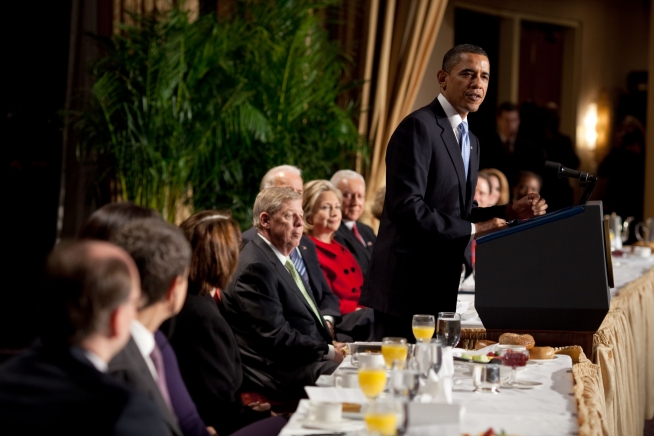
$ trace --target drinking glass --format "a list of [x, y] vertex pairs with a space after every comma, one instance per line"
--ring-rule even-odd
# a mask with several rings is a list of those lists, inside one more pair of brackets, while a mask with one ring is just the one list
[[380, 365], [365, 363], [361, 363], [358, 370], [358, 377], [359, 385], [364, 395], [370, 400], [374, 400], [385, 389], [387, 380], [386, 368]]
[[364, 405], [363, 412], [364, 419], [367, 429], [370, 434], [384, 436], [395, 436], [397, 433], [399, 409], [398, 404], [394, 401], [385, 398], [385, 400], [372, 402]]
[[499, 393], [500, 379], [500, 367], [495, 364], [474, 364], [473, 369], [473, 384], [475, 388], [473, 392], [482, 392]]
[[441, 312], [438, 314], [437, 327], [437, 336], [442, 342], [444, 346], [455, 347], [459, 341], [461, 333], [461, 318], [460, 314], [453, 312]]
[[391, 393], [396, 396], [403, 398], [409, 401], [413, 401], [418, 393], [420, 386], [420, 372], [416, 369], [405, 369], [399, 368], [395, 364], [391, 373], [390, 386]]
[[514, 386], [522, 385], [522, 383], [517, 381], [517, 372], [516, 368], [526, 366], [529, 359], [529, 351], [525, 349], [506, 348], [501, 350], [500, 355], [503, 365], [510, 366], [512, 369], [511, 375], [507, 385]]
[[435, 330], [435, 315], [429, 315], [417, 314], [413, 316], [412, 323], [413, 334], [418, 342], [427, 342], [433, 337]]
[[435, 373], [438, 373], [442, 364], [442, 342], [438, 339], [433, 339], [427, 343], [420, 343], [416, 344], [414, 358], [417, 363], [418, 370], [419, 370], [421, 379], [427, 379], [429, 375], [429, 370], [433, 369]]
[[391, 369], [395, 360], [400, 361], [400, 365], [403, 366], [406, 361], [408, 352], [407, 338], [391, 337], [383, 337], [381, 349], [387, 368]]

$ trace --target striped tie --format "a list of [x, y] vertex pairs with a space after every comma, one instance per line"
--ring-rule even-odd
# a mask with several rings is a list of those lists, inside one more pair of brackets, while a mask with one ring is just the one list
[[302, 258], [299, 254], [296, 247], [289, 256], [296, 270], [301, 276], [307, 290], [311, 290], [311, 286], [310, 286], [306, 268]]

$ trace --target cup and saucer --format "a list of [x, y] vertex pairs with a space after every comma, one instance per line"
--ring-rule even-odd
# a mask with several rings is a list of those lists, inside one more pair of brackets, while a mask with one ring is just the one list
[[345, 431], [354, 430], [356, 426], [361, 426], [356, 422], [342, 417], [342, 403], [332, 402], [310, 401], [307, 416], [306, 418], [300, 421], [302, 427], [310, 429], [315, 429], [327, 431]]

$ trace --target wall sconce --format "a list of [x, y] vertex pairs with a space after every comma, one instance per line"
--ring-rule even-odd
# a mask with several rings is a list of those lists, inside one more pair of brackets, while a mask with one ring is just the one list
[[584, 137], [586, 144], [587, 150], [595, 150], [598, 136], [597, 134], [598, 112], [597, 103], [590, 103], [588, 107], [583, 123], [584, 131]]

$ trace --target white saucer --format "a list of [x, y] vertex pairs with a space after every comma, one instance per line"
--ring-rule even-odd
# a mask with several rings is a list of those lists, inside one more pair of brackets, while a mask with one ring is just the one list
[[331, 431], [340, 431], [347, 430], [351, 428], [354, 421], [347, 419], [341, 419], [340, 421], [324, 422], [306, 419], [299, 421], [303, 428]]
[[362, 413], [360, 412], [342, 412], [342, 414], [343, 418], [351, 420], [363, 420], [364, 418]]
[[555, 355], [551, 358], [553, 359], [531, 359], [527, 362], [533, 362], [538, 363], [549, 362], [558, 359], [558, 357], [559, 356]]
[[543, 385], [543, 383], [531, 381], [524, 381], [518, 380], [518, 384], [510, 385], [505, 381], [503, 380], [500, 387], [502, 388], [515, 389], [530, 389], [538, 387]]

